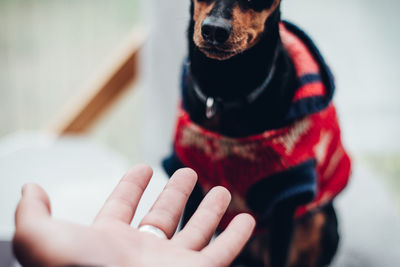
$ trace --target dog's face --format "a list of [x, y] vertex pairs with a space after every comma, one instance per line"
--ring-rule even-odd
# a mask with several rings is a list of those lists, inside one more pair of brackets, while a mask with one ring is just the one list
[[265, 30], [266, 22], [271, 15], [279, 5], [280, 0], [193, 0], [193, 13], [194, 29], [193, 40], [196, 46], [209, 58], [220, 60], [226, 60], [251, 48], [258, 42]]

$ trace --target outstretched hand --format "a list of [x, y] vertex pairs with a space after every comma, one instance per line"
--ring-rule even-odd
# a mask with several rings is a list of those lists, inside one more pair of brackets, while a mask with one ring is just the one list
[[16, 231], [14, 237], [14, 250], [18, 259], [23, 266], [63, 266], [67, 265], [122, 266], [228, 266], [238, 254], [249, 238], [255, 225], [254, 219], [250, 215], [242, 214], [235, 217], [227, 228], [211, 244], [209, 242], [230, 201], [230, 194], [224, 187], [213, 188], [206, 196], [195, 213], [184, 228], [174, 235], [186, 202], [197, 180], [195, 172], [189, 169], [178, 170], [172, 177], [158, 198], [149, 212], [143, 219], [139, 225], [151, 225], [160, 229], [165, 233], [168, 239], [163, 239], [149, 233], [139, 231], [130, 225], [140, 199], [152, 176], [152, 169], [145, 165], [137, 165], [123, 177], [98, 214], [91, 226], [85, 226], [52, 219], [51, 215], [49, 198], [41, 187], [33, 184], [25, 185], [22, 191], [22, 197], [16, 211]]

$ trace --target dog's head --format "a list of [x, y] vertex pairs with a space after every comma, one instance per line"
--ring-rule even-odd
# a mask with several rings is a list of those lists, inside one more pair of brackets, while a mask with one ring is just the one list
[[251, 48], [258, 42], [265, 32], [266, 23], [269, 18], [279, 6], [281, 0], [192, 0], [192, 6], [193, 40], [196, 46], [209, 58], [220, 60], [226, 60]]

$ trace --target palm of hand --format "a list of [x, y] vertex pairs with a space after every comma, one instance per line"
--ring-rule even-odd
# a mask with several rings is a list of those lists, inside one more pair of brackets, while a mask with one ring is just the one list
[[214, 188], [208, 193], [191, 219], [182, 231], [174, 235], [185, 204], [196, 182], [196, 174], [188, 169], [183, 169], [175, 173], [147, 215], [141, 221], [140, 225], [152, 225], [162, 230], [169, 239], [164, 240], [148, 233], [138, 231], [130, 225], [139, 201], [152, 175], [152, 169], [144, 165], [135, 166], [127, 175], [125, 175], [108, 199], [91, 226], [78, 225], [52, 219], [50, 215], [50, 202], [45, 192], [37, 185], [26, 186], [23, 190], [23, 195], [16, 212], [16, 230], [14, 238], [14, 248], [17, 257], [24, 266], [63, 266], [67, 265], [124, 266], [227, 266], [240, 251], [248, 239], [254, 226], [254, 220], [248, 215], [238, 215], [221, 235], [214, 242], [208, 244], [230, 201], [230, 195], [228, 191], [221, 187]]

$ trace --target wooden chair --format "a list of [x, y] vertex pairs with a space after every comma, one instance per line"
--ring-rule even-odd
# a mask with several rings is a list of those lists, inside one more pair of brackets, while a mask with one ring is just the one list
[[139, 52], [146, 38], [146, 34], [142, 28], [134, 28], [101, 71], [93, 76], [91, 80], [84, 86], [82, 91], [58, 114], [51, 125], [49, 130], [59, 136], [68, 135], [77, 135], [86, 133], [105, 113], [118, 99], [128, 89], [132, 87], [131, 85], [137, 81], [139, 69]]

